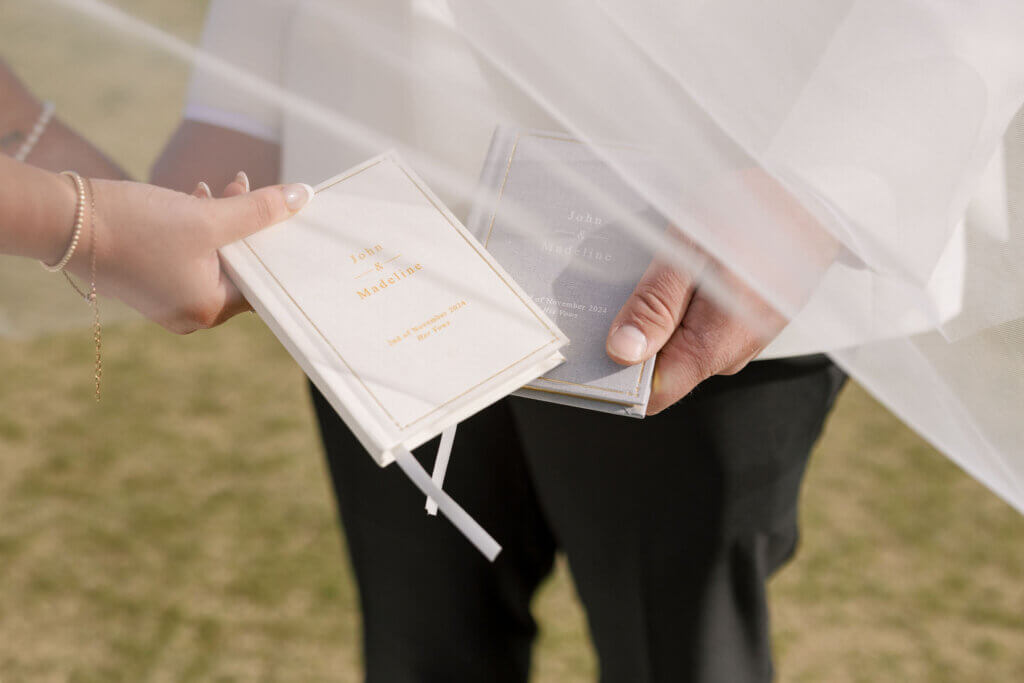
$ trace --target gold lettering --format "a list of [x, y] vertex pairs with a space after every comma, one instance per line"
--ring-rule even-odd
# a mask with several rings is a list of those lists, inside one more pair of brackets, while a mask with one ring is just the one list
[[398, 270], [392, 271], [389, 275], [382, 277], [373, 284], [360, 290], [355, 290], [360, 299], [365, 299], [389, 287], [397, 285], [401, 281], [424, 269], [421, 263], [417, 263], [402, 270]]
[[382, 251], [383, 251], [383, 247], [380, 243], [375, 245], [363, 248], [363, 249], [357, 252], [350, 254], [350, 258], [353, 264], [357, 264], [361, 261], [367, 258], [371, 258]]

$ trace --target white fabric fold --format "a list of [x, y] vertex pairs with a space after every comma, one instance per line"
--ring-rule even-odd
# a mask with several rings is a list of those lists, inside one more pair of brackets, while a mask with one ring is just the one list
[[[762, 357], [827, 351], [865, 388], [963, 468], [1024, 512], [1024, 423], [1020, 419], [1024, 382], [1024, 16], [1024, 3], [1005, 0], [820, 0], [774, 4], [756, 0], [610, 0], [597, 4], [583, 0], [212, 0], [200, 50], [100, 0], [62, 0], [54, 4], [110, 30], [134, 34], [154, 49], [200, 65], [189, 92], [189, 115], [252, 132], [282, 131], [282, 178], [314, 181], [387, 148], [397, 148], [460, 218], [474, 202], [480, 170], [495, 125], [567, 132], [579, 143], [594, 143], [602, 162], [722, 267], [702, 274], [701, 288], [755, 330], [760, 318], [738, 297], [728, 297], [732, 275], [792, 321]], [[0, 287], [0, 333], [24, 335], [39, 310], [60, 311], [58, 296], [24, 296], [26, 280], [0, 269], [10, 287]], [[522, 233], [546, 240], [536, 221], [499, 192], [503, 215], [514, 215]], [[688, 247], [650, 243], [665, 260], [686, 269]], [[629, 161], [636, 146], [652, 153], [651, 169], [639, 170]], [[652, 228], [639, 221], [622, 227], [647, 240]], [[600, 183], [585, 189], [597, 203], [610, 195]]]

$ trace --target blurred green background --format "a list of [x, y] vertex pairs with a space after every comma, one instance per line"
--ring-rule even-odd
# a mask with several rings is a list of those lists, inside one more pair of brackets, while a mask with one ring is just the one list
[[[216, 330], [178, 339], [146, 323], [122, 319], [105, 327], [105, 401], [98, 407], [91, 401], [92, 341], [86, 326], [0, 344], [0, 681], [360, 681], [359, 613], [301, 373], [255, 316], [243, 316]], [[855, 385], [845, 391], [814, 456], [803, 495], [801, 552], [770, 586], [779, 681], [1024, 681], [1024, 519], [934, 452]], [[188, 67], [47, 0], [0, 0], [0, 54], [65, 118], [141, 179], [178, 120]], [[533, 679], [547, 683], [594, 680], [595, 663], [582, 614], [563, 563], [535, 604], [542, 628]], [[59, 311], [78, 306], [69, 290], [4, 261], [0, 275], [0, 309]], [[198, 40], [206, 0], [121, 0], [115, 3], [189, 43]]]

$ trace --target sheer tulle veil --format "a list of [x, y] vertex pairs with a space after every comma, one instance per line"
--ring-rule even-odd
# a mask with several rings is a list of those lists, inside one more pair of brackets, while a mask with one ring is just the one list
[[[773, 4], [757, 0], [515, 0], [213, 0], [206, 31], [198, 48], [99, 0], [58, 0], [50, 6], [88, 21], [99, 44], [111, 30], [135, 34], [145, 47], [188, 61], [195, 68], [186, 115], [212, 120], [225, 115], [283, 143], [284, 179], [314, 183], [387, 148], [396, 147], [460, 216], [497, 198], [481, 195], [477, 178], [495, 126], [562, 132], [591, 147], [656, 213], [629, 215], [567, 165], [558, 169], [624, 226], [682, 268], [692, 263], [695, 247], [722, 266], [706, 273], [701, 284], [756, 327], [761, 322], [731, 290], [725, 277], [739, 277], [792, 322], [764, 353], [765, 358], [826, 351], [878, 399], [960, 466], [1024, 513], [1024, 116], [1024, 4], [999, 0], [799, 0]], [[4, 333], [32, 332], [17, 316], [23, 302], [7, 292], [0, 301]], [[524, 234], [536, 229], [528, 210], [512, 207]], [[247, 59], [253, 40], [260, 44], [260, 59]]]

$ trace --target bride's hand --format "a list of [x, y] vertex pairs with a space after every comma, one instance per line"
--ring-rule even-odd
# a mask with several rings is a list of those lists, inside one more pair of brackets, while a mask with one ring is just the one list
[[[235, 180], [226, 190], [227, 198], [206, 200], [199, 191], [193, 196], [145, 184], [121, 181], [92, 180], [95, 197], [97, 287], [100, 294], [118, 298], [171, 331], [183, 334], [217, 325], [249, 307], [224, 270], [216, 249], [290, 217], [312, 199], [312, 189], [303, 184], [270, 186], [250, 193]], [[91, 234], [83, 233], [81, 248], [69, 265], [69, 270], [86, 279], [90, 277]]]

